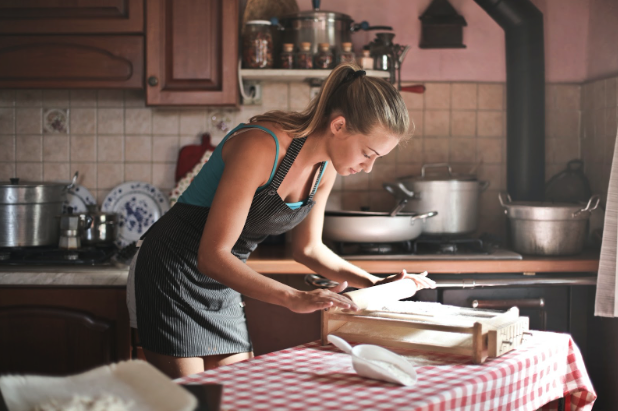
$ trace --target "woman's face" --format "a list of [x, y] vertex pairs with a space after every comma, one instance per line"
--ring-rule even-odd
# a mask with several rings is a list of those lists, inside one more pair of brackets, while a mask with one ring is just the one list
[[[378, 158], [386, 155], [392, 151], [399, 144], [399, 139], [380, 126], [375, 127], [373, 131], [367, 135], [348, 133], [344, 124], [341, 129], [336, 129], [331, 154], [332, 163], [337, 173], [341, 175], [351, 175], [362, 171], [369, 173], [372, 169], [375, 162]], [[336, 124], [335, 127], [340, 126]]]

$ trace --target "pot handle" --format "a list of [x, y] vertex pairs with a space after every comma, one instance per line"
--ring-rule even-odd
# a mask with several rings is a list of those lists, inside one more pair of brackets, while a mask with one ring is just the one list
[[424, 164], [421, 169], [421, 177], [425, 178], [426, 173], [425, 172], [426, 168], [434, 168], [447, 167], [449, 176], [452, 176], [452, 170], [451, 166], [447, 163], [436, 163], [434, 164]]
[[480, 189], [481, 192], [485, 191], [490, 185], [490, 181], [479, 181]]
[[423, 219], [432, 217], [438, 215], [438, 212], [436, 211], [432, 211], [430, 212], [429, 212], [413, 216], [410, 217], [410, 224], [413, 224], [415, 220], [419, 219]]
[[65, 187], [64, 190], [68, 190], [74, 187], [76, 183], [78, 176], [78, 171], [76, 171], [72, 179], [70, 184]]
[[[588, 202], [585, 208], [582, 209], [573, 213], [571, 217], [575, 217], [577, 216], [583, 212], [591, 212], [597, 208], [600, 202], [600, 196], [598, 195], [593, 195]], [[594, 201], [594, 207], [593, 205], [591, 209], [591, 206]]]
[[402, 182], [398, 182], [392, 183], [386, 182], [382, 184], [386, 190], [397, 198], [401, 198], [402, 197], [408, 199], [413, 199], [416, 194], [412, 191], [408, 190]]
[[499, 192], [499, 200], [501, 205], [506, 208], [506, 204], [508, 204], [512, 202], [512, 200], [509, 194], [507, 192], [506, 194], [506, 198], [507, 196], [508, 203], [505, 204], [505, 203], [502, 196], [502, 192]]

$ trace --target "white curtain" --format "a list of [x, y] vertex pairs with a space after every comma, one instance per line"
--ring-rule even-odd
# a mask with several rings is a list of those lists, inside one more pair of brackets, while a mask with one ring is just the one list
[[602, 243], [597, 283], [595, 306], [595, 315], [606, 317], [618, 317], [618, 301], [616, 297], [618, 294], [617, 270], [618, 248], [618, 152], [616, 143], [613, 159], [608, 190]]

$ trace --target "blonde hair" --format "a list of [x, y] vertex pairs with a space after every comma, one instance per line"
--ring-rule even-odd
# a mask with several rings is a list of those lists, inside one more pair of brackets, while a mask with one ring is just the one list
[[251, 117], [250, 122], [266, 121], [278, 123], [282, 129], [294, 138], [301, 138], [324, 129], [327, 125], [331, 114], [336, 113], [341, 114], [346, 120], [346, 126], [349, 132], [367, 135], [372, 132], [375, 126], [380, 125], [403, 141], [411, 137], [408, 133], [410, 122], [407, 108], [399, 92], [388, 82], [380, 78], [366, 77], [363, 72], [357, 73], [360, 68], [356, 65], [348, 63], [342, 63], [333, 70], [323, 84], [319, 93], [303, 112], [287, 112], [276, 110]]

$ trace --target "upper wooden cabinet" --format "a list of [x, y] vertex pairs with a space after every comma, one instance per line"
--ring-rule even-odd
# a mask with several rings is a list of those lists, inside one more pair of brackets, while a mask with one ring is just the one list
[[74, 34], [107, 33], [142, 33], [144, 24], [144, 5], [143, 0], [4, 0], [0, 2], [0, 34]]
[[89, 35], [59, 36], [0, 36], [0, 88], [143, 88], [143, 36], [125, 35], [113, 35], [101, 36]]
[[149, 0], [146, 15], [146, 97], [148, 105], [238, 105], [238, 0]]

